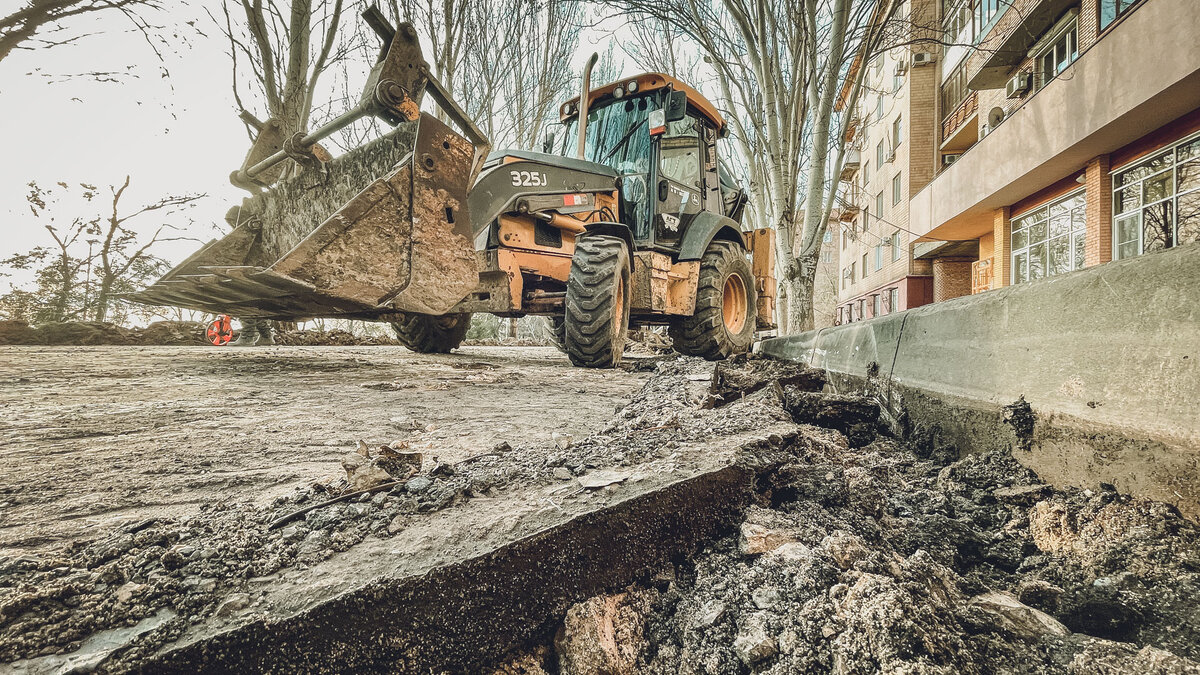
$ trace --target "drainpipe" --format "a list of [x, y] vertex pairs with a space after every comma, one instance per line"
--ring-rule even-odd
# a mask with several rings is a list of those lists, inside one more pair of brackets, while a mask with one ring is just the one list
[[578, 152], [578, 159], [585, 159], [587, 117], [588, 113], [591, 72], [598, 60], [598, 53], [594, 52], [585, 65], [582, 77], [582, 87], [579, 105]]

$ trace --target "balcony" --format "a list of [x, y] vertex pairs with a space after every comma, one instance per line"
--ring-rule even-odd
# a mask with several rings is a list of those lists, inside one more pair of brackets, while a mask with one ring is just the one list
[[861, 165], [861, 155], [859, 150], [855, 149], [848, 149], [845, 154], [843, 165], [839, 176], [840, 180], [845, 181], [852, 180], [859, 170]]
[[960, 152], [975, 143], [978, 137], [978, 93], [972, 90], [968, 95], [942, 122], [942, 136], [943, 142], [940, 149], [943, 153], [950, 152]]
[[943, 226], [938, 236], [961, 238], [976, 236], [991, 228], [992, 211], [1014, 203], [1055, 182], [1081, 172], [1090, 159], [1118, 149], [1200, 107], [1200, 40], [1196, 40], [1195, 0], [1149, 0], [1130, 13], [1061, 74], [1036, 93], [988, 135], [974, 144], [911, 200], [910, 228], [921, 236]]
[[1009, 9], [986, 39], [985, 44], [990, 53], [985, 61], [972, 71], [968, 86], [976, 90], [1003, 88], [1011, 71], [1025, 59], [1029, 50], [1040, 36], [1061, 16], [1071, 7], [1078, 4], [1078, 0], [1034, 0]]

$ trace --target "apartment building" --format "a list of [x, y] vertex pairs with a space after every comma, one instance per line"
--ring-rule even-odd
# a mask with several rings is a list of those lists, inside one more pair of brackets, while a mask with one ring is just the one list
[[1026, 282], [1200, 240], [1200, 27], [1200, 4], [1193, 0], [1015, 0], [1010, 7], [1002, 0], [945, 0], [942, 25], [979, 49], [951, 47], [941, 54], [939, 100], [939, 174], [912, 197], [909, 227], [918, 235], [913, 256], [933, 261], [936, 289], [940, 259], [944, 273], [945, 298]]
[[[866, 68], [863, 90], [845, 135], [849, 148], [841, 176], [843, 187], [841, 202], [835, 212], [841, 226], [838, 241], [840, 264], [836, 323], [855, 321], [923, 305], [934, 299], [932, 262], [912, 257], [912, 237], [909, 232], [911, 196], [926, 186], [935, 174], [936, 161], [934, 93], [938, 84], [933, 61], [913, 60], [911, 50], [906, 47], [879, 54], [859, 66]], [[910, 0], [902, 21], [912, 26], [920, 25], [923, 17], [936, 18], [936, 0]]]
[[[906, 82], [896, 88], [892, 106], [915, 121], [907, 138], [902, 137], [884, 175], [851, 175], [847, 184], [865, 192], [856, 202], [863, 211], [877, 208], [880, 185], [907, 164], [907, 202], [884, 207], [883, 220], [901, 226], [901, 249], [890, 268], [876, 264], [872, 247], [880, 242], [869, 221], [866, 232], [845, 244], [842, 268], [857, 255], [860, 268], [850, 270], [839, 298], [843, 321], [864, 319], [889, 309], [872, 298], [880, 288], [909, 288], [910, 296], [897, 302], [901, 309], [1039, 279], [1200, 240], [1200, 8], [1198, 0], [937, 0], [936, 8], [949, 47], [933, 49], [914, 45], [882, 60], [910, 58]], [[863, 128], [861, 174], [878, 158], [870, 146], [887, 133], [886, 115]], [[931, 130], [917, 131], [922, 109], [930, 116]], [[927, 133], [930, 148], [917, 147], [919, 133]], [[933, 84], [917, 79], [916, 73], [930, 73]], [[929, 162], [929, 178], [920, 180], [925, 160]], [[912, 281], [926, 277], [927, 287]]]

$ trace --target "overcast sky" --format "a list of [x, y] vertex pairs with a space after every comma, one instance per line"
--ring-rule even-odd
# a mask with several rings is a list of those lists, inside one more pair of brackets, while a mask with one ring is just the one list
[[[47, 235], [29, 213], [25, 200], [28, 183], [85, 182], [103, 186], [122, 183], [127, 173], [133, 181], [126, 197], [129, 206], [151, 202], [166, 195], [203, 192], [210, 195], [189, 214], [195, 221], [188, 234], [207, 241], [219, 233], [213, 226], [246, 194], [228, 184], [228, 176], [239, 164], [250, 144], [232, 98], [229, 62], [222, 39], [198, 4], [170, 10], [164, 24], [185, 25], [189, 21], [209, 36], [188, 29], [162, 51], [162, 61], [120, 14], [110, 13], [86, 20], [93, 35], [73, 45], [16, 52], [0, 63], [0, 126], [5, 157], [0, 170], [0, 259], [47, 242]], [[607, 32], [593, 29], [586, 32], [575, 61], [581, 62], [593, 51], [604, 52], [610, 37]], [[168, 242], [158, 252], [174, 262], [183, 259], [197, 244]], [[119, 82], [97, 82], [92, 78], [67, 76], [90, 72], [123, 72]], [[0, 15], [6, 15], [25, 0], [0, 0]], [[152, 231], [160, 223], [150, 214], [139, 226]], [[7, 291], [9, 281], [0, 281], [0, 292]]]

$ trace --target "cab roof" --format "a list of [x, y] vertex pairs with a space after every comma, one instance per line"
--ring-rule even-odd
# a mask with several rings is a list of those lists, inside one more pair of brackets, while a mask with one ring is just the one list
[[[678, 79], [662, 73], [645, 73], [625, 78], [591, 90], [588, 95], [588, 105], [589, 109], [616, 98], [613, 93], [619, 87], [628, 94], [628, 83], [636, 81], [637, 89], [634, 95], [666, 88], [685, 92], [689, 104], [715, 125], [718, 134], [725, 130], [725, 120], [712, 103], [695, 89]], [[562, 104], [560, 108], [560, 120], [565, 121], [574, 117], [578, 107], [580, 97], [576, 96]]]

